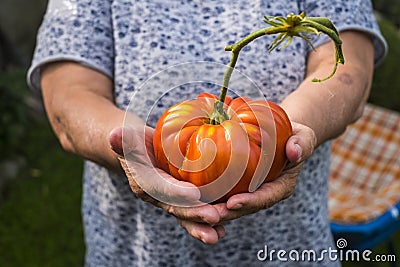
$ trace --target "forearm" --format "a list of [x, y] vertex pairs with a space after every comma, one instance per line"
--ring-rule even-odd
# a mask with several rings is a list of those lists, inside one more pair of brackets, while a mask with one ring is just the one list
[[358, 75], [357, 72], [340, 69], [335, 77], [321, 84], [311, 82], [312, 77], [307, 77], [297, 90], [291, 94], [282, 102], [282, 106], [286, 111], [292, 121], [303, 124], [314, 130], [317, 140], [318, 145], [325, 141], [336, 137], [342, 133], [348, 125], [358, 119], [361, 114], [365, 101], [369, 86], [363, 78], [369, 79], [363, 75]]
[[115, 154], [110, 148], [108, 141], [108, 135], [113, 128], [123, 125], [124, 112], [111, 105], [105, 100], [94, 96], [89, 92], [82, 91], [75, 94], [74, 99], [70, 98], [71, 103], [74, 107], [75, 112], [67, 112], [63, 114], [58, 113], [56, 121], [52, 120], [52, 125], [57, 124], [57, 135], [64, 149], [80, 156], [84, 158], [95, 162], [121, 174], [122, 170]]
[[109, 138], [110, 131], [116, 127], [123, 125], [125, 112], [114, 105], [112, 93], [112, 83], [108, 78], [101, 74], [78, 65], [74, 63], [56, 63], [46, 67], [43, 72], [42, 79], [42, 88], [44, 101], [47, 113], [52, 126], [63, 148], [68, 151], [100, 164], [116, 172], [123, 173], [118, 160], [114, 152], [110, 149]]
[[371, 84], [373, 69], [373, 50], [371, 41], [367, 37], [360, 33], [345, 32], [342, 36], [344, 53], [346, 58], [346, 64], [339, 66], [338, 70], [334, 77], [322, 83], [313, 83], [311, 80], [316, 77], [318, 78], [325, 77], [330, 70], [333, 64], [331, 60], [334, 55], [326, 51], [333, 51], [333, 47], [327, 44], [318, 52], [312, 52], [310, 55], [307, 76], [302, 84], [282, 102], [282, 106], [287, 112], [291, 120], [305, 125], [314, 130], [317, 140], [317, 145], [336, 137], [346, 129], [347, 125], [353, 122], [361, 116], [363, 108], [368, 96]]

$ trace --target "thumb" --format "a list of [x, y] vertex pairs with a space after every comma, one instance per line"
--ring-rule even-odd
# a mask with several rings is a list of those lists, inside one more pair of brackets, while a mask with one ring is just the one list
[[117, 127], [112, 130], [109, 135], [109, 143], [113, 151], [120, 156], [123, 156], [123, 143], [122, 139], [123, 133], [123, 128], [121, 127]]
[[109, 143], [113, 151], [117, 154], [122, 157], [130, 153], [141, 144], [144, 144], [144, 137], [140, 138], [141, 134], [138, 130], [130, 127], [116, 127], [110, 132], [109, 137]]
[[293, 123], [293, 134], [287, 142], [286, 147], [286, 153], [288, 160], [292, 163], [299, 163], [305, 160], [311, 156], [317, 144], [317, 139], [314, 131], [310, 128], [304, 125], [297, 123]]

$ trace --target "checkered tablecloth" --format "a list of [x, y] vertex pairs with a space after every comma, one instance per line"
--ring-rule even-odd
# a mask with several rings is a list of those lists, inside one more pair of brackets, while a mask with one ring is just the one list
[[355, 123], [349, 126], [343, 135], [333, 141], [332, 149], [331, 170], [329, 197], [330, 220], [334, 222], [354, 224], [368, 222], [381, 215], [400, 200], [400, 114], [371, 104], [367, 104], [363, 116]]

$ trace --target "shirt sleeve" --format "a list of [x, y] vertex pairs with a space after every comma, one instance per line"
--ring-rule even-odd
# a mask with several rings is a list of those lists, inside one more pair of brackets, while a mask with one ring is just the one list
[[[314, 17], [327, 17], [334, 23], [339, 32], [347, 30], [355, 30], [364, 32], [370, 35], [373, 41], [375, 51], [374, 55], [375, 65], [379, 64], [384, 58], [387, 53], [387, 44], [381, 33], [375, 17], [371, 1], [367, 0], [358, 0], [328, 1], [326, 0], [322, 1], [314, 0], [312, 1], [305, 1], [306, 3], [304, 9], [307, 16]], [[314, 39], [313, 43], [316, 47], [330, 40], [325, 34], [322, 34]]]
[[46, 63], [63, 60], [69, 60], [78, 62], [84, 65], [99, 71], [110, 77], [113, 75], [113, 65], [114, 59], [113, 39], [110, 0], [49, 0], [47, 10], [37, 35], [36, 47], [33, 56], [32, 63], [28, 71], [27, 78], [28, 85], [35, 90], [40, 90], [40, 85], [41, 67]]

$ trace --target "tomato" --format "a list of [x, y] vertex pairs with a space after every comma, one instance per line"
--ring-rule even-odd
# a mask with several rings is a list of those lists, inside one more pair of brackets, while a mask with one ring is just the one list
[[254, 191], [264, 182], [271, 181], [278, 177], [286, 164], [285, 144], [292, 133], [290, 120], [283, 109], [275, 103], [264, 100], [254, 100], [244, 97], [233, 99], [227, 97], [224, 102], [224, 108], [228, 118], [217, 125], [211, 124], [210, 118], [214, 110], [215, 103], [219, 99], [214, 95], [207, 93], [202, 93], [195, 99], [182, 102], [169, 108], [160, 118], [155, 129], [153, 140], [154, 153], [159, 168], [167, 172], [177, 179], [189, 182], [199, 187], [204, 202], [224, 202], [231, 196], [235, 194]]

